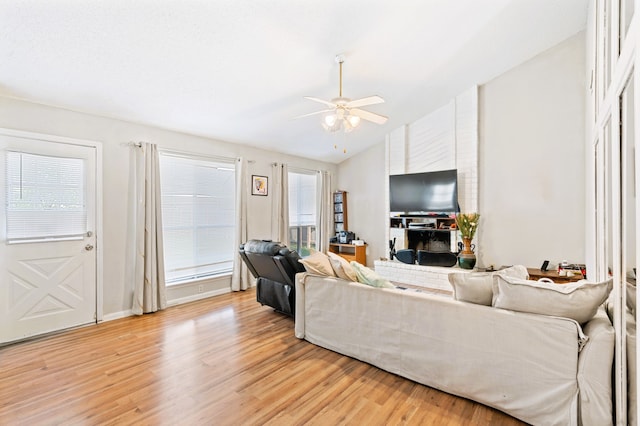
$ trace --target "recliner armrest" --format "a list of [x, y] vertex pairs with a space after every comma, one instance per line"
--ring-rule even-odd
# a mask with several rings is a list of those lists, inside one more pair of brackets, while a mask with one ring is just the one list
[[284, 256], [287, 262], [291, 267], [293, 271], [293, 275], [300, 272], [306, 272], [306, 269], [303, 264], [299, 262], [301, 258], [299, 254], [295, 251], [291, 251], [289, 248], [285, 248], [280, 251], [280, 255]]
[[295, 276], [296, 272], [292, 268], [285, 256], [278, 255], [273, 257], [275, 264], [285, 280], [285, 283], [293, 287], [294, 287], [295, 283]]

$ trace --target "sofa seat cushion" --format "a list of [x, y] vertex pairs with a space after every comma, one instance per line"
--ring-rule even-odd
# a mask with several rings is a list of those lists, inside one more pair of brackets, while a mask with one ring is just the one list
[[584, 323], [590, 320], [596, 313], [598, 308], [607, 298], [612, 288], [612, 280], [596, 283], [592, 283], [585, 280], [567, 284], [558, 284], [547, 282], [524, 280], [498, 274], [494, 276], [493, 291], [493, 306], [497, 308], [547, 315], [570, 318], [580, 323]]

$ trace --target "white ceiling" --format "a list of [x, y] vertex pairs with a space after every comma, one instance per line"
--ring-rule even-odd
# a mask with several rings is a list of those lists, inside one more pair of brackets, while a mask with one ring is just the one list
[[[474, 84], [481, 84], [582, 30], [586, 24], [587, 0], [253, 0], [0, 0], [0, 95], [76, 110], [336, 163], [381, 141], [388, 132], [425, 115]], [[387, 102], [363, 108], [390, 117], [384, 126], [365, 122], [352, 134], [328, 134], [321, 128], [319, 116], [293, 120], [296, 116], [323, 109], [323, 105], [306, 100], [302, 96], [313, 96], [328, 100], [338, 95], [338, 66], [333, 59], [339, 53], [345, 53], [343, 94], [352, 99], [378, 94]]]

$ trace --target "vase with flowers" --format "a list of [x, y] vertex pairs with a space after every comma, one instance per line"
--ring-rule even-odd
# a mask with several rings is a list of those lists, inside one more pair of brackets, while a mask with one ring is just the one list
[[470, 244], [478, 228], [478, 224], [480, 215], [477, 213], [461, 213], [456, 216], [456, 226], [460, 232], [463, 242], [463, 247], [458, 256], [458, 263], [461, 268], [466, 269], [473, 269], [476, 262], [476, 256], [474, 252], [475, 245]]

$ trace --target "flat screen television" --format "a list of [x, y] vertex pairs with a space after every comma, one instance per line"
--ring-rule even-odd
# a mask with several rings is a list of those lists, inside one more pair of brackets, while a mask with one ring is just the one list
[[450, 213], [459, 212], [457, 184], [457, 169], [409, 174], [389, 175], [390, 212], [434, 213]]

